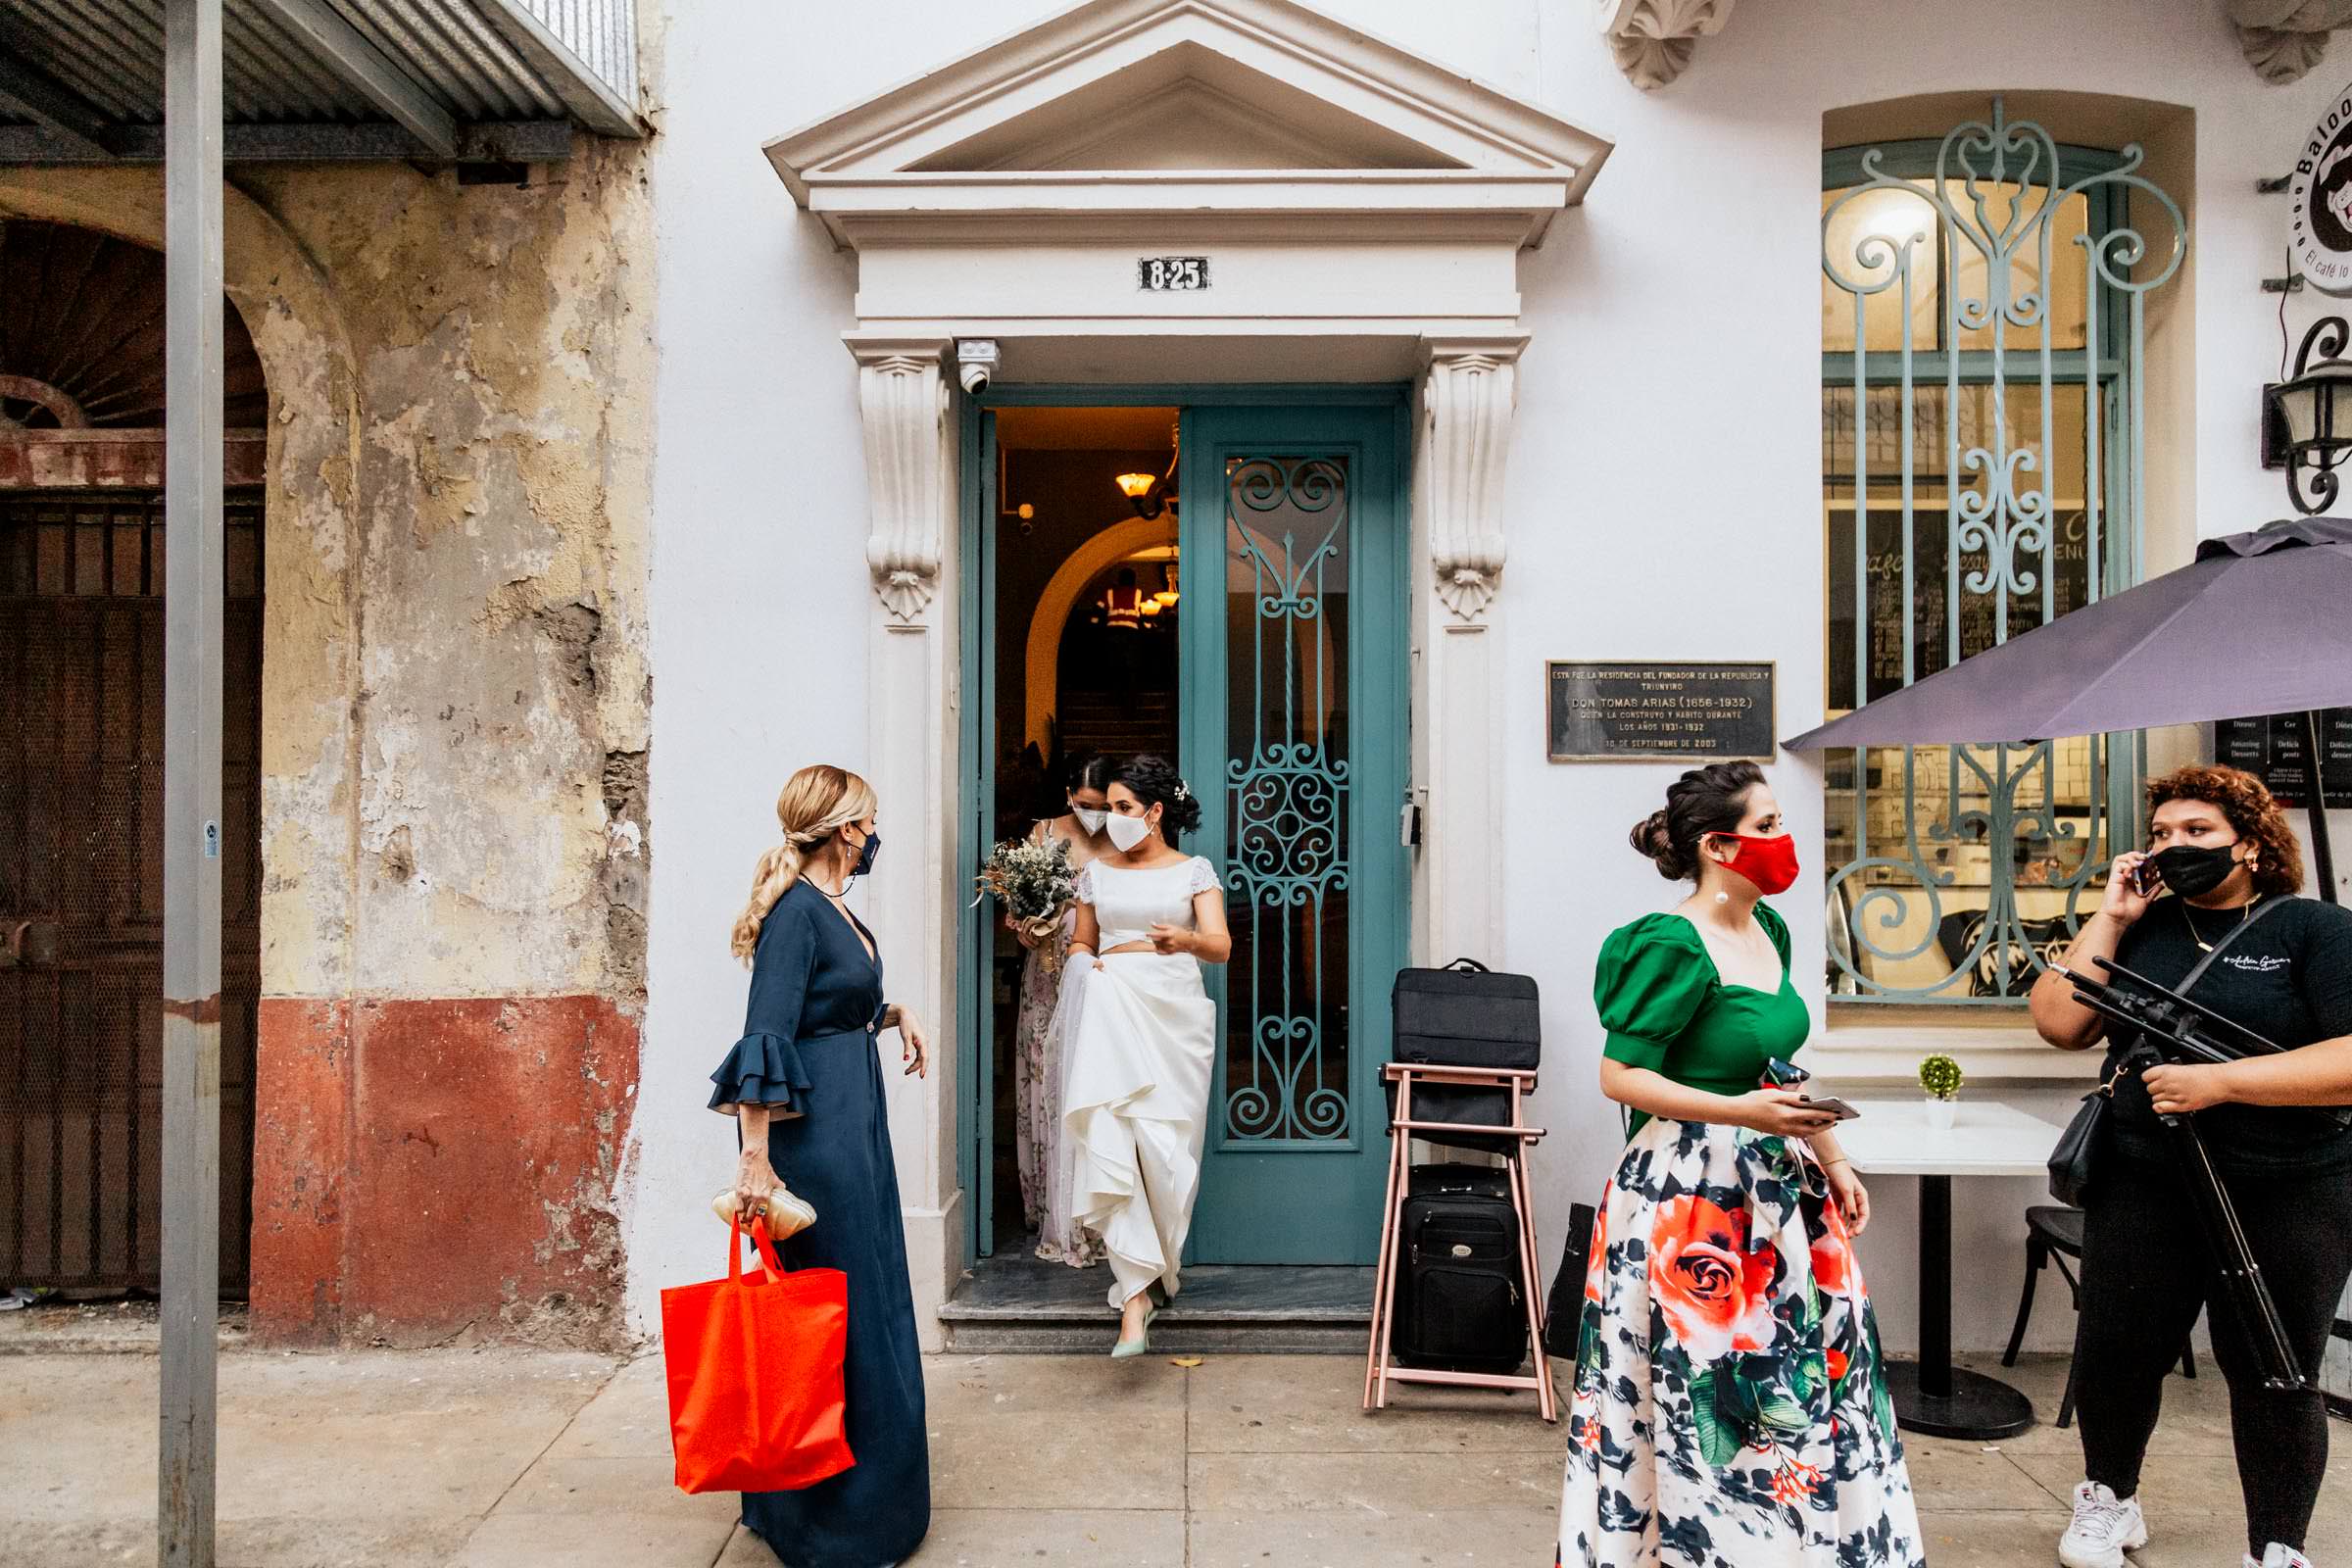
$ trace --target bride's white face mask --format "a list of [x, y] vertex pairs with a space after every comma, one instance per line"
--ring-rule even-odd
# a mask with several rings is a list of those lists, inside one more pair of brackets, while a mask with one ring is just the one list
[[1142, 816], [1112, 814], [1106, 817], [1105, 827], [1112, 844], [1121, 854], [1130, 853], [1148, 838], [1152, 830], [1150, 822]]

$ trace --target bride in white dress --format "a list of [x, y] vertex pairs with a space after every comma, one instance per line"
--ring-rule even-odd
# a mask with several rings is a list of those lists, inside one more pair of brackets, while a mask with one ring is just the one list
[[1060, 1036], [1069, 1213], [1103, 1242], [1114, 1278], [1108, 1300], [1123, 1313], [1114, 1358], [1147, 1352], [1154, 1289], [1162, 1301], [1179, 1290], [1178, 1266], [1198, 1190], [1216, 1040], [1216, 1007], [1203, 992], [1200, 964], [1225, 962], [1232, 953], [1220, 878], [1210, 861], [1179, 853], [1171, 841], [1200, 824], [1200, 806], [1169, 763], [1146, 755], [1123, 764], [1108, 787], [1110, 853], [1090, 863], [1078, 879], [1076, 925], [1054, 1028]]

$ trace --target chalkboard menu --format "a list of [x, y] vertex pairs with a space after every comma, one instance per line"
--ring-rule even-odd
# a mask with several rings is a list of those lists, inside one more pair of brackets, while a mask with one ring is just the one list
[[[2310, 769], [2306, 716], [2300, 712], [2219, 721], [2215, 726], [2215, 755], [2217, 761], [2257, 774], [2282, 805], [2299, 807], [2309, 805]], [[2323, 752], [2321, 777], [2327, 808], [2352, 808], [2352, 708], [2324, 710], [2319, 717]]]
[[1697, 761], [1742, 759], [1770, 761], [1776, 748], [1773, 662], [1552, 662], [1547, 664], [1548, 752], [1552, 761], [1689, 759]]

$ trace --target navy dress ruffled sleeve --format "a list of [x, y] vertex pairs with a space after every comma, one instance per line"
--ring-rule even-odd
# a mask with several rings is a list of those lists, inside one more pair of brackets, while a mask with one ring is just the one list
[[762, 925], [756, 951], [744, 1033], [710, 1078], [715, 1086], [708, 1108], [732, 1117], [739, 1103], [768, 1104], [795, 1116], [811, 1084], [798, 1049], [798, 1038], [817, 952], [816, 932], [804, 902], [787, 897], [781, 901]]

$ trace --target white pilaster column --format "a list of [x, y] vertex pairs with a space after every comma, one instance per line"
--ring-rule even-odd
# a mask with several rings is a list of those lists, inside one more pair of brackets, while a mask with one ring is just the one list
[[1516, 362], [1528, 339], [1523, 333], [1425, 339], [1415, 447], [1415, 787], [1423, 793], [1423, 844], [1415, 867], [1416, 946], [1422, 960], [1439, 964], [1465, 956], [1499, 964], [1504, 957], [1499, 867], [1503, 858], [1503, 697], [1511, 673], [1501, 660], [1496, 629], [1505, 554], [1504, 484], [1514, 418]]
[[933, 1032], [929, 1078], [901, 1077], [886, 1051], [890, 1125], [906, 1224], [918, 1328], [927, 1350], [941, 1348], [936, 1311], [961, 1268], [962, 1229], [956, 1151], [956, 870], [959, 685], [956, 569], [956, 457], [952, 389], [942, 369], [953, 341], [943, 337], [888, 337], [852, 331], [845, 337], [857, 361], [869, 492], [868, 770], [882, 802], [883, 853], [866, 888], [868, 915], [885, 959], [890, 1002], [915, 1008]]

